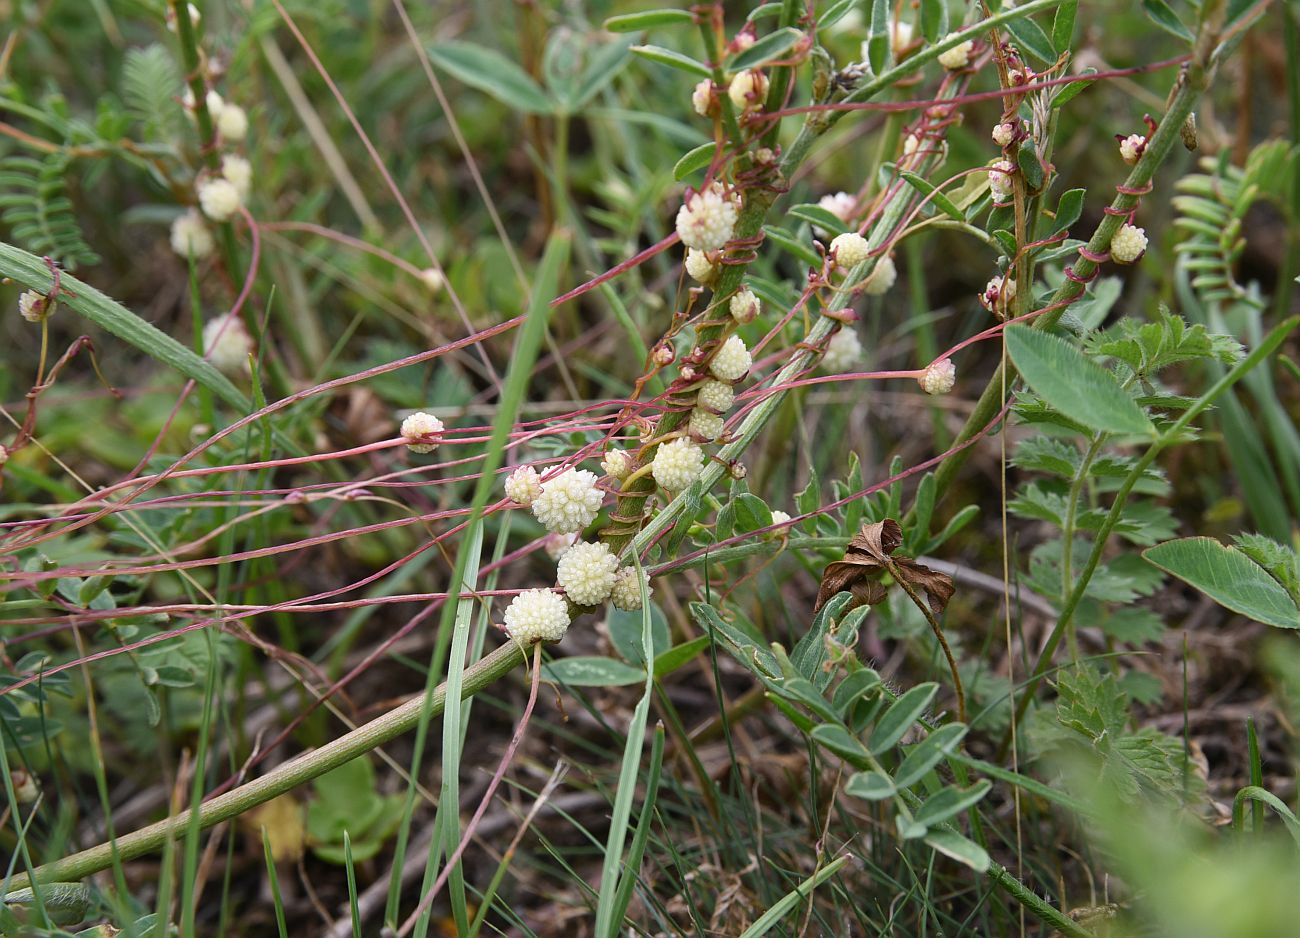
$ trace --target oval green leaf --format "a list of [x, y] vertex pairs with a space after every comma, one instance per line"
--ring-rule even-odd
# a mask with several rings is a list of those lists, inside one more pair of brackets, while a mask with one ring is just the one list
[[1139, 406], [1111, 374], [1064, 339], [1016, 323], [1005, 330], [1007, 349], [1015, 365], [1031, 388], [1051, 406], [1067, 417], [1092, 429], [1114, 433], [1149, 434], [1154, 431], [1153, 425]]
[[614, 659], [596, 656], [574, 656], [546, 663], [542, 669], [542, 679], [574, 687], [601, 687], [629, 685], [644, 682], [646, 678], [645, 671]]
[[674, 179], [679, 181], [710, 164], [716, 152], [716, 143], [710, 142], [696, 147], [681, 157], [674, 166], [673, 173]]
[[881, 800], [892, 797], [896, 792], [895, 786], [889, 777], [878, 771], [872, 770], [864, 772], [858, 772], [851, 776], [845, 785], [844, 792], [849, 795], [866, 800]]
[[483, 91], [513, 108], [533, 113], [551, 113], [554, 109], [554, 104], [534, 79], [515, 63], [497, 51], [463, 41], [449, 41], [429, 44], [427, 50], [432, 62], [465, 84]]
[[655, 45], [639, 45], [630, 47], [632, 52], [644, 58], [688, 73], [700, 78], [710, 78], [712, 73], [705, 65], [678, 52]]
[[610, 17], [604, 21], [604, 29], [610, 32], [619, 33], [632, 32], [667, 26], [691, 25], [694, 21], [694, 15], [687, 10], [675, 9], [659, 9]]
[[868, 745], [871, 755], [878, 755], [891, 749], [926, 710], [937, 694], [938, 684], [931, 682], [927, 682], [913, 687], [898, 698], [880, 720], [870, 738]]
[[1148, 549], [1142, 554], [1148, 561], [1199, 590], [1221, 605], [1259, 622], [1281, 628], [1300, 628], [1300, 611], [1282, 586], [1261, 567], [1240, 551], [1209, 537], [1194, 537], [1165, 542]]

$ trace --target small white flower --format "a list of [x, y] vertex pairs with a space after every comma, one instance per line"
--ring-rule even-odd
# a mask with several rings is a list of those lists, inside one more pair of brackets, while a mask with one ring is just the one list
[[432, 293], [436, 294], [442, 291], [446, 285], [446, 280], [443, 274], [436, 268], [430, 267], [422, 270], [419, 275], [419, 278], [428, 290]]
[[608, 599], [615, 582], [619, 561], [603, 542], [577, 542], [561, 556], [557, 566], [557, 582], [572, 602], [584, 606], [596, 605]]
[[829, 212], [845, 224], [850, 224], [856, 209], [857, 201], [854, 196], [842, 191], [837, 193], [823, 196], [818, 203], [819, 207]]
[[776, 158], [776, 153], [772, 148], [766, 147], [761, 147], [754, 151], [754, 160], [757, 165], [765, 165], [773, 163]]
[[709, 363], [709, 371], [718, 380], [731, 382], [738, 381], [746, 375], [752, 366], [752, 357], [744, 342], [736, 335], [731, 335], [718, 349]]
[[602, 469], [608, 476], [621, 481], [629, 475], [632, 469], [633, 459], [627, 452], [619, 449], [611, 449], [604, 454], [601, 463]]
[[445, 429], [443, 422], [435, 416], [424, 412], [417, 412], [406, 417], [401, 424], [400, 435], [407, 440], [408, 449], [414, 453], [425, 454], [433, 451], [441, 441], [441, 435]]
[[635, 611], [642, 608], [640, 585], [641, 579], [638, 575], [636, 569], [630, 566], [625, 566], [618, 571], [610, 597], [614, 606], [623, 611]]
[[1145, 149], [1147, 141], [1143, 135], [1133, 134], [1119, 140], [1119, 149], [1121, 156], [1125, 163], [1132, 165], [1137, 163]]
[[215, 246], [213, 237], [203, 220], [202, 214], [192, 208], [173, 221], [170, 233], [170, 242], [173, 249], [179, 256], [187, 258], [192, 256], [196, 261], [210, 255]]
[[218, 131], [225, 142], [240, 142], [246, 137], [248, 129], [248, 118], [242, 107], [227, 102], [215, 117]]
[[247, 199], [250, 190], [252, 171], [251, 163], [246, 158], [232, 154], [227, 154], [222, 161], [222, 174], [224, 178], [234, 184], [240, 195], [241, 201]]
[[936, 395], [948, 393], [953, 387], [955, 383], [955, 365], [951, 360], [945, 358], [929, 366], [919, 380], [920, 385], [927, 394]]
[[229, 373], [247, 372], [249, 355], [255, 350], [254, 341], [239, 316], [224, 314], [207, 321], [203, 331], [203, 345], [205, 357], [219, 370]]
[[1111, 258], [1121, 264], [1130, 264], [1140, 259], [1145, 252], [1148, 244], [1148, 239], [1144, 229], [1125, 223], [1113, 237], [1110, 248]]
[[879, 257], [875, 267], [863, 286], [864, 293], [871, 296], [879, 296], [888, 292], [893, 286], [897, 279], [897, 267], [891, 255], [886, 254]]
[[771, 511], [772, 523], [775, 525], [784, 525], [789, 523], [792, 517], [785, 511], [777, 509]]
[[39, 323], [45, 320], [50, 312], [50, 305], [46, 296], [34, 290], [27, 290], [19, 295], [19, 311], [22, 318], [31, 323]]
[[526, 646], [538, 641], [556, 642], [563, 638], [570, 623], [570, 617], [565, 599], [552, 589], [530, 589], [519, 594], [511, 601], [504, 614], [505, 629], [512, 639], [521, 645]]
[[1006, 148], [1014, 140], [1016, 128], [1014, 122], [1002, 122], [995, 125], [991, 134], [993, 142], [1000, 147]]
[[739, 216], [739, 210], [736, 199], [725, 192], [719, 184], [715, 183], [703, 191], [689, 194], [676, 216], [676, 228], [683, 244], [688, 247], [706, 251], [713, 251], [722, 248], [730, 239]]
[[921, 139], [916, 133], [909, 133], [905, 139], [903, 145], [903, 155], [908, 156], [913, 155], [920, 147], [921, 143]]
[[[208, 90], [205, 96], [205, 102], [211, 117], [215, 121], [223, 110], [225, 106], [225, 102], [220, 94], [214, 90]], [[193, 95], [187, 91], [187, 107], [194, 108]]]
[[713, 105], [714, 97], [712, 80], [705, 78], [696, 85], [692, 94], [692, 106], [696, 113], [702, 116], [707, 116]]
[[1000, 160], [990, 167], [988, 176], [992, 196], [995, 203], [1004, 203], [1010, 200], [1012, 196], [1012, 176], [1016, 170], [1015, 165], [1006, 160]]
[[507, 477], [504, 487], [505, 495], [512, 501], [524, 507], [531, 507], [536, 499], [542, 492], [542, 484], [536, 470], [531, 466], [519, 466]]
[[235, 184], [224, 178], [204, 179], [198, 184], [197, 193], [203, 213], [213, 220], [219, 222], [226, 221], [237, 213], [243, 201]]
[[856, 331], [850, 328], [844, 328], [834, 334], [827, 343], [825, 352], [820, 363], [822, 369], [831, 374], [851, 373], [857, 371], [863, 359], [863, 347]]
[[720, 381], [709, 379], [704, 382], [697, 391], [696, 406], [719, 414], [726, 412], [733, 405], [735, 393], [730, 385]]
[[752, 69], [740, 72], [731, 79], [728, 89], [728, 95], [734, 107], [741, 111], [753, 110], [761, 107], [767, 94], [768, 78], [759, 70]]
[[[959, 70], [967, 67], [974, 49], [974, 41], [967, 40], [940, 54], [938, 58], [940, 65], [949, 70]], [[944, 41], [950, 38], [955, 34], [949, 34]]]
[[559, 475], [542, 483], [542, 491], [534, 500], [531, 506], [534, 515], [543, 526], [555, 533], [572, 533], [580, 531], [592, 522], [599, 513], [603, 499], [602, 493], [596, 486], [597, 478], [594, 473], [584, 470], [568, 469]]
[[714, 281], [719, 271], [719, 266], [711, 257], [709, 253], [695, 248], [687, 248], [684, 265], [688, 275], [698, 282], [707, 285]]
[[1009, 308], [1017, 290], [1015, 281], [1002, 276], [995, 276], [988, 281], [985, 290], [979, 297], [981, 305], [989, 311], [1002, 312]]
[[652, 474], [656, 482], [665, 489], [671, 492], [677, 492], [692, 484], [702, 471], [703, 450], [687, 437], [679, 437], [658, 446], [652, 464]]
[[721, 435], [724, 424], [724, 417], [711, 413], [705, 410], [695, 409], [691, 414], [688, 424], [688, 431], [692, 438], [704, 442], [711, 442], [715, 440]]
[[556, 533], [548, 533], [543, 540], [543, 548], [549, 558], [554, 561], [558, 561], [579, 539], [579, 535], [575, 533], [560, 534]]
[[676, 355], [672, 346], [665, 341], [655, 347], [652, 353], [652, 358], [655, 364], [664, 367], [670, 365], [675, 361]]
[[857, 266], [866, 260], [869, 255], [869, 245], [865, 238], [855, 232], [849, 232], [839, 235], [833, 239], [830, 245], [830, 252], [837, 266], [847, 270]]
[[761, 302], [749, 288], [745, 286], [738, 290], [731, 298], [729, 302], [729, 311], [737, 323], [745, 324], [754, 320], [761, 311]]

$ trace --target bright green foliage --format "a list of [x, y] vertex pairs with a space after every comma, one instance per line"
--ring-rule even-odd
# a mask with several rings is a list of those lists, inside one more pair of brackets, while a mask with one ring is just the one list
[[403, 798], [400, 794], [381, 795], [377, 789], [373, 768], [368, 758], [358, 758], [314, 780], [312, 786], [316, 797], [308, 804], [306, 815], [306, 834], [313, 852], [323, 860], [340, 865], [345, 862], [344, 834], [349, 838], [352, 861], [362, 862], [376, 855], [397, 829], [401, 819]]

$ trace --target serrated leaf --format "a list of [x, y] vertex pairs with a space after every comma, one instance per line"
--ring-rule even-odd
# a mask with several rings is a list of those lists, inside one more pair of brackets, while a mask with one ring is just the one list
[[891, 797], [898, 791], [890, 778], [881, 772], [874, 770], [863, 772], [853, 774], [845, 784], [844, 790], [846, 794], [866, 800], [883, 800]]
[[1005, 332], [1008, 353], [1030, 387], [1049, 404], [1066, 416], [1096, 430], [1116, 433], [1151, 434], [1155, 429], [1141, 409], [1110, 373], [1063, 339], [1017, 324], [1008, 327]]
[[1148, 549], [1142, 553], [1146, 560], [1199, 590], [1221, 605], [1256, 621], [1281, 628], [1300, 628], [1300, 609], [1279, 582], [1241, 551], [1228, 547], [1210, 537], [1195, 537], [1170, 541]]
[[716, 152], [716, 143], [710, 142], [694, 148], [681, 157], [674, 166], [673, 173], [675, 181], [680, 181], [695, 172], [709, 165], [712, 161]]
[[803, 31], [790, 27], [785, 27], [759, 39], [751, 46], [734, 57], [727, 65], [729, 70], [738, 71], [753, 68], [778, 58], [791, 49], [804, 37]]
[[697, 78], [710, 78], [713, 74], [705, 65], [683, 54], [670, 49], [654, 45], [637, 45], [630, 48], [633, 53], [649, 60], [693, 75]]
[[925, 712], [937, 694], [938, 684], [931, 682], [927, 682], [914, 687], [898, 697], [881, 718], [872, 733], [867, 746], [872, 754], [878, 756], [892, 748]]
[[426, 49], [432, 61], [461, 82], [485, 92], [512, 108], [532, 113], [552, 113], [555, 108], [554, 103], [532, 77], [514, 62], [495, 50], [464, 41], [455, 40], [429, 44]]
[[615, 16], [606, 19], [603, 26], [606, 31], [617, 33], [624, 33], [652, 29], [667, 26], [689, 26], [694, 24], [694, 16], [689, 10], [675, 9], [658, 9]]
[[574, 656], [546, 663], [542, 669], [542, 678], [559, 684], [578, 687], [598, 687], [621, 686], [645, 682], [646, 674], [644, 670], [614, 659], [600, 656]]

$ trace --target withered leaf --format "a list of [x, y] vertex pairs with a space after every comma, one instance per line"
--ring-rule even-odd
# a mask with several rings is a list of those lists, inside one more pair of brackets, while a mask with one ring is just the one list
[[879, 580], [887, 571], [925, 595], [934, 614], [941, 614], [955, 590], [952, 579], [910, 559], [890, 556], [902, 544], [902, 532], [897, 520], [887, 519], [877, 523], [864, 525], [858, 534], [851, 539], [842, 560], [832, 562], [824, 570], [815, 608], [819, 609], [838, 592], [849, 590], [855, 598], [854, 606], [880, 603], [884, 598], [886, 590]]

